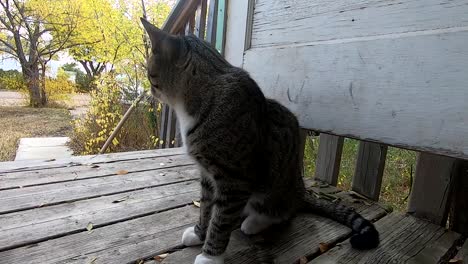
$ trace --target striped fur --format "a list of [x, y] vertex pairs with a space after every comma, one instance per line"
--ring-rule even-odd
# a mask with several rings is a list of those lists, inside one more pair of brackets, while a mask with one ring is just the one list
[[378, 233], [372, 224], [347, 207], [314, 199], [306, 193], [302, 177], [302, 163], [300, 159], [299, 125], [296, 117], [286, 108], [273, 100], [266, 99], [254, 80], [244, 70], [232, 66], [222, 58], [217, 51], [204, 42], [192, 36], [178, 37], [168, 35], [148, 23], [143, 22], [151, 40], [153, 53], [148, 65], [148, 73], [153, 93], [175, 108], [176, 114], [186, 120], [182, 125], [183, 139], [188, 153], [199, 165], [201, 173], [201, 205], [199, 223], [192, 229], [188, 229], [184, 235], [186, 244], [190, 245], [198, 241], [193, 239], [193, 232], [203, 241], [203, 254], [198, 257], [196, 263], [212, 263], [209, 256], [222, 256], [227, 246], [231, 232], [243, 221], [241, 228], [246, 233], [257, 233], [272, 225], [289, 219], [300, 210], [311, 210], [329, 217], [352, 228], [356, 235], [350, 241], [355, 248], [370, 248], [378, 245]]

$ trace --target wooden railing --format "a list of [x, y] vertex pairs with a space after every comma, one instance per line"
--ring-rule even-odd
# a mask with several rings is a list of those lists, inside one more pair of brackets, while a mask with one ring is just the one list
[[[176, 4], [168, 18], [164, 24], [162, 29], [173, 34], [184, 35], [193, 34], [198, 37], [203, 39], [210, 43], [222, 54], [224, 51], [224, 36], [226, 12], [226, 0], [179, 0]], [[168, 105], [163, 105], [159, 121], [160, 125], [159, 130], [159, 135], [160, 141], [159, 148], [168, 148], [181, 146], [182, 143], [174, 111]]]
[[[407, 212], [415, 216], [443, 226], [447, 226], [447, 220], [450, 219], [448, 225], [455, 231], [468, 234], [467, 222], [468, 224], [468, 201], [467, 197], [468, 183], [468, 168], [467, 163], [455, 158], [422, 152], [418, 154], [415, 174], [412, 181]], [[356, 161], [354, 175], [352, 181], [352, 191], [362, 195], [372, 200], [379, 201], [388, 146], [380, 143], [360, 141]], [[320, 137], [314, 179], [333, 186], [337, 186], [344, 141], [344, 137], [321, 133]]]

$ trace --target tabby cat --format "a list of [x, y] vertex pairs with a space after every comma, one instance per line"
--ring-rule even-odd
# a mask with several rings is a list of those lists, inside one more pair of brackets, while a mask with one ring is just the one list
[[194, 36], [175, 36], [165, 33], [142, 18], [143, 24], [150, 38], [152, 45], [152, 55], [148, 63], [148, 73], [153, 95], [171, 106], [175, 111], [178, 118], [183, 142], [188, 153], [199, 166], [201, 173], [201, 204], [199, 221], [194, 227], [190, 227], [183, 233], [182, 242], [185, 246], [203, 245], [202, 252], [195, 259], [195, 264], [224, 263], [223, 256], [231, 233], [242, 219], [241, 230], [246, 234], [256, 234], [275, 224], [289, 220], [298, 210], [307, 210], [322, 214], [350, 227], [355, 233], [351, 240], [352, 246], [359, 249], [373, 248], [379, 244], [379, 235], [373, 224], [350, 208], [330, 202], [316, 199], [307, 193], [303, 183], [300, 156], [300, 131], [297, 118], [286, 108], [277, 102], [265, 98], [261, 90], [247, 72], [231, 65], [214, 49], [207, 43]]

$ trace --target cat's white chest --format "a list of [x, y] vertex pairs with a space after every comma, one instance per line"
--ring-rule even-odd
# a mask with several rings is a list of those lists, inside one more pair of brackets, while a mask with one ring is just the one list
[[180, 129], [182, 140], [185, 147], [187, 146], [186, 137], [188, 130], [194, 125], [195, 121], [195, 119], [187, 113], [183, 104], [179, 103], [174, 105], [173, 108], [176, 113]]

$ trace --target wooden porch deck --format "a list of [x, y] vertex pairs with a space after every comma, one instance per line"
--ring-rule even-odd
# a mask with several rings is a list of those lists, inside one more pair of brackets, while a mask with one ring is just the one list
[[[195, 166], [183, 153], [181, 149], [165, 149], [73, 158], [61, 160], [9, 162], [0, 164], [0, 264], [23, 263], [159, 263], [154, 257], [164, 253], [170, 253], [162, 263], [192, 263], [200, 248], [181, 248], [180, 241], [183, 230], [195, 223], [198, 217], [198, 210], [191, 201], [198, 199], [199, 188]], [[289, 223], [254, 237], [248, 237], [237, 231], [233, 232], [227, 255], [227, 263], [401, 263], [436, 263], [441, 259], [453, 259], [458, 250], [459, 258], [468, 253], [468, 245], [457, 234], [413, 217], [395, 213], [387, 213], [381, 206], [350, 193], [340, 191], [331, 187], [309, 182], [316, 195], [327, 199], [338, 199], [353, 206], [367, 218], [374, 220], [381, 233], [381, 246], [374, 250], [361, 252], [350, 249], [347, 239], [351, 230], [328, 219], [310, 214], [299, 216]]]

